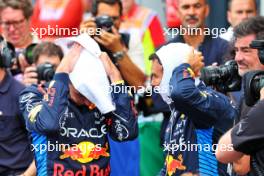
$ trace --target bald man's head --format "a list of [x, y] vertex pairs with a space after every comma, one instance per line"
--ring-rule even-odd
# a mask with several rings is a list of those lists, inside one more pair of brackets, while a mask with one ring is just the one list
[[209, 14], [209, 5], [208, 5], [206, 0], [178, 0], [178, 17], [179, 17], [181, 21], [183, 26], [186, 27], [198, 28], [203, 27], [205, 26], [205, 22], [206, 18]]

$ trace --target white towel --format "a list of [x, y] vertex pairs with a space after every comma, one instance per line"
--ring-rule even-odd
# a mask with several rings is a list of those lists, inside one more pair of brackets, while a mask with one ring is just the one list
[[106, 114], [107, 113], [115, 110], [115, 106], [112, 100], [111, 96], [111, 92], [109, 92], [110, 88], [110, 84], [105, 71], [103, 64], [99, 58], [101, 54], [101, 51], [98, 44], [87, 34], [82, 34], [76, 37], [62, 38], [55, 41], [56, 44], [62, 47], [64, 54], [67, 54], [73, 42], [77, 42], [85, 48], [81, 52], [80, 56], [73, 70], [70, 74], [70, 79], [74, 87], [83, 95], [90, 101], [95, 104], [102, 114]]
[[171, 104], [172, 103], [172, 99], [170, 97], [172, 87], [169, 87], [169, 82], [171, 78], [173, 70], [180, 65], [187, 62], [188, 57], [192, 50], [192, 49], [188, 44], [180, 43], [171, 43], [169, 44], [164, 46], [159, 49], [156, 53], [160, 60], [162, 64], [163, 68], [163, 76], [160, 84], [161, 96], [163, 99], [167, 104]]

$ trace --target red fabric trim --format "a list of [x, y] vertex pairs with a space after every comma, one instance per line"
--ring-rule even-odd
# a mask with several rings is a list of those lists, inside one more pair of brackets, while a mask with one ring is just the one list
[[155, 16], [149, 26], [149, 29], [151, 33], [151, 35], [155, 48], [157, 48], [165, 43], [165, 38], [163, 34], [164, 33], [160, 22], [157, 16]]

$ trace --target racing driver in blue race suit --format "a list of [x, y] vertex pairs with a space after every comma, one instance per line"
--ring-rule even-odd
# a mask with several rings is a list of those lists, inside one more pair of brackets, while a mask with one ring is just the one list
[[[106, 114], [101, 114], [99, 110], [87, 99], [78, 92], [73, 86], [70, 81], [69, 76], [80, 55], [82, 48], [79, 44], [75, 43], [67, 55], [63, 58], [56, 71], [52, 81], [43, 86], [38, 86], [34, 85], [26, 88], [20, 95], [20, 108], [26, 121], [27, 129], [31, 132], [32, 140], [32, 148], [35, 154], [35, 159], [38, 176], [64, 176], [68, 175], [77, 176], [96, 175], [105, 176], [110, 175], [110, 166], [109, 162], [110, 158], [109, 150], [108, 136], [117, 141], [122, 141], [134, 139], [138, 134], [138, 126], [135, 111], [133, 107], [132, 97], [127, 93], [122, 92], [116, 93], [112, 93], [112, 99], [115, 104], [116, 110]], [[105, 70], [113, 86], [123, 86], [123, 82], [119, 72], [105, 53], [102, 53], [101, 58]]]
[[189, 45], [181, 43], [172, 43], [162, 47], [154, 54], [150, 58], [152, 61], [152, 86], [158, 86], [161, 95], [163, 99], [169, 106], [171, 110], [171, 116], [165, 134], [164, 152], [166, 157], [164, 167], [159, 174], [162, 176], [179, 176], [184, 173], [191, 173], [203, 176], [228, 176], [228, 166], [217, 162], [215, 155], [216, 145], [221, 135], [226, 131], [232, 127], [232, 121], [237, 115], [237, 111], [230, 101], [228, 97], [206, 86], [198, 77], [200, 70], [203, 66], [203, 58], [201, 53], [196, 53]]

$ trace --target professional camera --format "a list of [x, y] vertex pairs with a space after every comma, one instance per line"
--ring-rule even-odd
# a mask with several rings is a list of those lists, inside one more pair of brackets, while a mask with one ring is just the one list
[[250, 47], [254, 49], [258, 49], [258, 56], [261, 63], [264, 64], [264, 40], [253, 40], [250, 45]]
[[237, 63], [233, 60], [229, 60], [231, 61], [227, 61], [225, 64], [218, 67], [216, 66], [208, 66], [206, 67], [201, 70], [201, 80], [203, 80], [204, 81], [206, 85], [215, 87], [217, 90], [224, 93], [233, 91], [237, 91], [241, 89], [241, 78], [238, 73], [238, 68]]
[[[21, 71], [20, 64], [17, 56], [16, 55], [15, 47], [10, 43], [4, 40], [4, 39], [0, 34], [0, 50], [1, 48], [0, 57], [0, 67], [7, 68], [9, 69], [13, 76], [14, 75], [15, 75], [22, 72]], [[23, 53], [25, 57], [27, 62], [31, 65], [33, 63], [32, 52], [33, 48], [37, 45], [35, 44], [30, 44], [25, 50]]]
[[106, 15], [102, 15], [104, 16], [100, 16], [95, 18], [95, 22], [97, 26], [97, 28], [100, 28], [106, 30], [108, 32], [112, 32], [112, 29], [111, 29], [114, 24], [113, 21], [111, 17]]
[[47, 81], [47, 82], [52, 80], [55, 73], [55, 69], [53, 65], [49, 63], [46, 63], [39, 65], [37, 68], [38, 81]]
[[[97, 26], [97, 28], [99, 28], [103, 29], [108, 32], [112, 33], [112, 27], [114, 26], [114, 22], [112, 17], [106, 15], [102, 15], [95, 18], [95, 22]], [[113, 62], [113, 63], [117, 65], [117, 60], [116, 58], [110, 50], [106, 47], [99, 43], [98, 43], [100, 47], [101, 51], [103, 51], [107, 53]], [[129, 48], [129, 44], [130, 36], [128, 33], [118, 33], [120, 34], [122, 43], [127, 47], [125, 48]]]
[[16, 57], [15, 50], [14, 46], [10, 43], [5, 41], [3, 37], [1, 35], [0, 38], [0, 45], [1, 49], [0, 54], [0, 67], [7, 68], [11, 68], [17, 61]]
[[[244, 93], [245, 97], [245, 101], [248, 106], [251, 106], [255, 104], [260, 97], [260, 91], [263, 86], [264, 88], [264, 71], [253, 71], [246, 73], [243, 77]], [[251, 48], [259, 50], [258, 51], [258, 56], [261, 63], [264, 64], [264, 40], [253, 40], [250, 45]]]
[[244, 93], [245, 97], [245, 101], [248, 106], [251, 106], [255, 104], [260, 97], [260, 91], [264, 86], [264, 71], [253, 71], [246, 73], [243, 77]]

